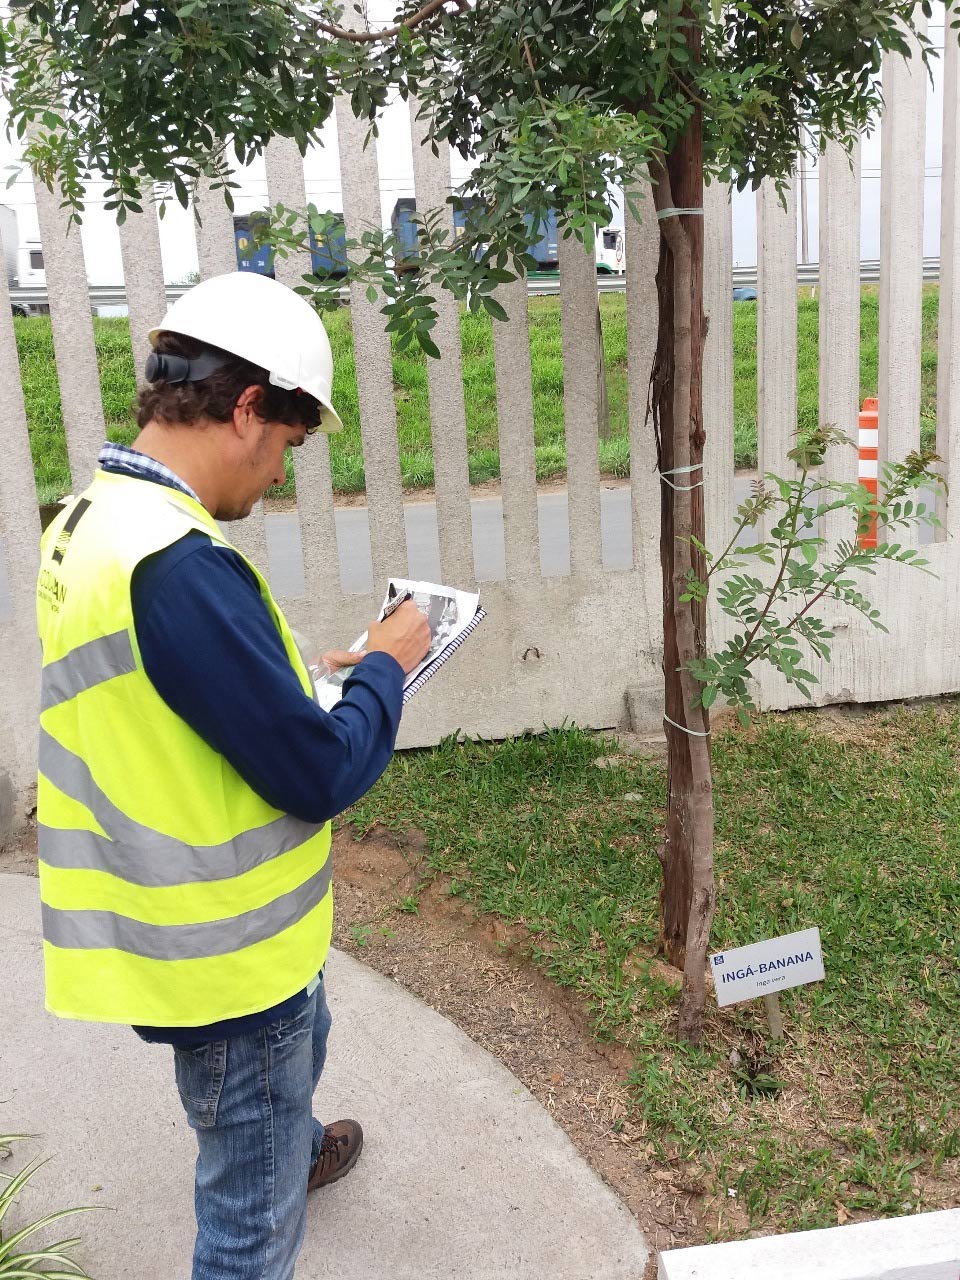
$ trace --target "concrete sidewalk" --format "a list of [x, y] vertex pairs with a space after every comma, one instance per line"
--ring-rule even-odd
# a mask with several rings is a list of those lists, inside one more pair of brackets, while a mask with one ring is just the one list
[[[306, 1240], [297, 1272], [298, 1280], [426, 1280], [549, 1280], [641, 1280], [648, 1251], [639, 1228], [614, 1194], [596, 1177], [563, 1133], [517, 1079], [446, 1020], [389, 981], [344, 955], [332, 955], [327, 975], [334, 1024], [326, 1073], [318, 1091], [317, 1114], [326, 1119], [352, 1115], [363, 1122], [367, 1141], [359, 1165], [345, 1181], [311, 1197]], [[170, 1050], [144, 1045], [129, 1029], [59, 1021], [43, 1011], [43, 987], [37, 879], [0, 873], [0, 946], [5, 972], [0, 988], [0, 1132], [40, 1135], [18, 1146], [18, 1165], [26, 1155], [52, 1156], [17, 1210], [24, 1221], [59, 1207], [87, 1204], [111, 1208], [70, 1220], [55, 1230], [83, 1235], [77, 1256], [96, 1280], [187, 1280], [194, 1228], [192, 1198], [194, 1139], [177, 1100]]]

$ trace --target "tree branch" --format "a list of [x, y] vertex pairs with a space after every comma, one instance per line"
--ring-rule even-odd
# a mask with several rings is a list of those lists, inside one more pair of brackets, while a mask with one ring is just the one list
[[[315, 22], [317, 29], [336, 38], [355, 43], [371, 43], [385, 40], [395, 37], [403, 31], [415, 28], [443, 7], [447, 0], [429, 0], [428, 4], [396, 26], [375, 31], [359, 31], [320, 21]], [[468, 0], [454, 0], [458, 11], [462, 13], [470, 10]]]
[[791, 552], [800, 543], [796, 536], [800, 510], [804, 496], [804, 485], [808, 472], [804, 470], [801, 477], [795, 505], [791, 513], [791, 528], [789, 538], [783, 548], [780, 568], [765, 605], [754, 627], [744, 643], [741, 656], [748, 651], [772, 607], [777, 592], [784, 577]]
[[[838, 593], [835, 580], [825, 584], [787, 624], [784, 630], [788, 632], [793, 630], [796, 625], [820, 599], [832, 592], [831, 598], [843, 599]], [[764, 658], [772, 646], [772, 641], [764, 641], [753, 656], [748, 655], [749, 645], [745, 646], [735, 655], [736, 659], [748, 658], [748, 674], [754, 663]], [[855, 558], [855, 554], [843, 559], [838, 566], [827, 571], [838, 577]]]
[[523, 44], [526, 59], [533, 78], [536, 95], [543, 109], [545, 118], [550, 129], [554, 136], [560, 139], [560, 132], [555, 122], [551, 119], [549, 104], [546, 99], [538, 76], [530, 47], [529, 40], [525, 38]]
[[721, 568], [727, 557], [734, 547], [741, 534], [749, 526], [749, 516], [738, 525], [730, 541], [722, 553], [708, 569], [704, 580], [705, 584], [709, 584], [710, 579], [715, 571]]

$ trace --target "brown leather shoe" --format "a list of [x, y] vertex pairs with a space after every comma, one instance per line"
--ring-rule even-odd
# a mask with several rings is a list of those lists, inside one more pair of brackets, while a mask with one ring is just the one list
[[355, 1165], [360, 1155], [363, 1143], [362, 1128], [358, 1122], [348, 1119], [333, 1122], [325, 1127], [320, 1155], [310, 1171], [307, 1188], [308, 1192], [331, 1184], [345, 1176]]

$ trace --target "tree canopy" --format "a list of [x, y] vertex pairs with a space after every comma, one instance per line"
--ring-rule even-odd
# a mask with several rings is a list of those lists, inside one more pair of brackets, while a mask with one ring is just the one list
[[[669, 154], [696, 112], [702, 119], [704, 176], [741, 185], [788, 181], [800, 152], [835, 140], [848, 146], [881, 107], [881, 65], [885, 51], [909, 53], [913, 35], [925, 60], [933, 51], [917, 20], [933, 11], [926, 0], [674, 0], [437, 0], [400, 11], [391, 27], [370, 31], [357, 12], [280, 0], [20, 0], [0, 32], [0, 87], [9, 104], [8, 128], [22, 138], [27, 160], [51, 188], [58, 184], [75, 218], [80, 219], [90, 179], [106, 182], [105, 204], [120, 219], [141, 208], [145, 186], [159, 183], [186, 207], [202, 174], [231, 197], [230, 152], [241, 165], [260, 154], [273, 136], [292, 138], [304, 153], [343, 94], [372, 128], [393, 93], [416, 96], [434, 134], [476, 165], [460, 196], [472, 198], [465, 232], [454, 245], [442, 219], [420, 216], [421, 270], [398, 281], [391, 268], [396, 247], [389, 233], [369, 228], [347, 247], [353, 277], [383, 288], [399, 340], [436, 352], [430, 336], [435, 311], [422, 297], [438, 285], [500, 317], [493, 287], [533, 264], [525, 252], [549, 209], [586, 244], [610, 218], [613, 186], [629, 191], [647, 179], [650, 163]], [[268, 234], [281, 255], [306, 241], [306, 221], [285, 211]], [[312, 279], [303, 288], [332, 304], [336, 282]], [[329, 232], [329, 218], [311, 208], [314, 232]]]
[[[742, 185], [790, 177], [798, 150], [834, 139], [848, 145], [881, 106], [880, 73], [884, 51], [908, 52], [920, 13], [931, 16], [929, 0], [685, 0], [450, 0], [400, 12], [393, 27], [360, 35], [346, 31], [341, 10], [283, 0], [21, 0], [0, 34], [0, 86], [9, 103], [11, 125], [26, 141], [27, 158], [49, 183], [56, 179], [78, 212], [90, 177], [106, 181], [108, 208], [137, 208], [143, 183], [170, 183], [183, 205], [202, 172], [224, 175], [222, 149], [227, 145], [241, 164], [259, 154], [272, 136], [290, 137], [305, 151], [331, 113], [336, 94], [348, 94], [355, 112], [374, 124], [392, 92], [415, 94], [434, 121], [435, 135], [478, 162], [467, 193], [482, 197], [485, 214], [475, 242], [523, 240], [522, 211], [535, 217], [550, 207], [588, 239], [595, 224], [608, 221], [611, 182], [631, 186], [656, 156], [668, 153], [696, 110], [702, 112], [705, 174]], [[929, 40], [917, 35], [922, 57], [932, 53]], [[687, 39], [690, 27], [696, 28], [696, 57]]]

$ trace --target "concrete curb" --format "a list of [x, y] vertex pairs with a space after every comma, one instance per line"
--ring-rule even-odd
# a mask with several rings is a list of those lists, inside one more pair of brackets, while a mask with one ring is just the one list
[[669, 1251], [659, 1255], [658, 1280], [799, 1280], [947, 1280], [956, 1280], [960, 1271], [960, 1208], [939, 1212], [854, 1224], [830, 1229], [788, 1234], [746, 1241]]

